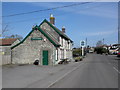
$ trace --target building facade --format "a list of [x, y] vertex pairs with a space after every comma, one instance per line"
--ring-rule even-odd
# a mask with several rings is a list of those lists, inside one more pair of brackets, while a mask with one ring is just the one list
[[0, 65], [11, 64], [11, 47], [15, 45], [20, 42], [18, 39], [14, 38], [3, 38], [5, 39], [0, 39], [0, 59], [1, 57], [0, 61]]
[[72, 58], [72, 47], [73, 41], [66, 35], [65, 34], [65, 28], [63, 27], [61, 32], [56, 26], [55, 28], [55, 19], [51, 14], [50, 21], [49, 23], [46, 19], [38, 26], [37, 25], [33, 27], [31, 32], [19, 43], [11, 48], [12, 50], [12, 63], [15, 64], [32, 64], [37, 60], [39, 60], [39, 64], [42, 65], [54, 65], [59, 63], [61, 59], [66, 59], [71, 60]]

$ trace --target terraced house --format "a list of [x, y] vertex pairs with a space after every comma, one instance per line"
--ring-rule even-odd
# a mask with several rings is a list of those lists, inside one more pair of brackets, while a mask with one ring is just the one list
[[73, 42], [65, 33], [65, 27], [62, 27], [62, 31], [57, 28], [54, 24], [55, 24], [55, 19], [52, 14], [50, 17], [50, 22], [45, 19], [38, 27], [37, 25], [33, 27], [31, 32], [19, 43], [11, 48], [12, 50], [12, 63], [15, 64], [32, 64], [36, 61], [34, 60], [39, 60], [39, 64], [42, 65], [53, 65], [58, 64], [58, 62], [62, 59], [66, 59], [71, 60], [72, 58], [72, 46]]

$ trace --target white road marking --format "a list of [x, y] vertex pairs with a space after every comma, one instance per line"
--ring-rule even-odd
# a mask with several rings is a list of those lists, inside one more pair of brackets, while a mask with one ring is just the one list
[[120, 74], [120, 72], [114, 67], [112, 68], [115, 70]]
[[57, 82], [62, 79], [69, 74], [78, 68], [82, 65], [85, 63], [83, 63], [78, 66], [74, 68], [68, 72], [63, 75], [63, 76], [59, 78], [48, 86], [47, 88], [51, 87], [52, 86]]

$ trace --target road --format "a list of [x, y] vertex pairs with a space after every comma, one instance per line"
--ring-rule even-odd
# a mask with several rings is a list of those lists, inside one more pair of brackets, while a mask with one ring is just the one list
[[4, 66], [2, 69], [2, 84], [3, 88], [117, 88], [118, 86], [118, 72], [119, 74], [118, 67], [118, 59], [116, 56], [112, 55], [113, 56], [109, 55], [108, 56], [104, 55], [92, 54], [88, 54], [86, 58], [83, 59], [83, 61], [77, 62], [69, 62], [71, 63], [64, 65], [48, 66], [44, 66], [26, 65], [12, 65]]
[[108, 55], [109, 56], [101, 55], [93, 54], [89, 54], [85, 59], [83, 62], [85, 63], [78, 68], [72, 72], [62, 79], [50, 86], [52, 88], [118, 88], [118, 59], [117, 57], [113, 55], [114, 56]]

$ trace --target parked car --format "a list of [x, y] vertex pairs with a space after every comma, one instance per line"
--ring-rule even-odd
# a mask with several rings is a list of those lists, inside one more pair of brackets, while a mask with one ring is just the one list
[[119, 51], [118, 48], [110, 48], [109, 53], [109, 54], [114, 55], [112, 54], [117, 55], [118, 51]]
[[75, 62], [82, 61], [82, 57], [81, 56], [73, 58], [75, 59]]
[[93, 53], [94, 51], [93, 50], [89, 50], [89, 53]]
[[117, 52], [117, 57], [120, 57], [120, 51], [118, 54]]

